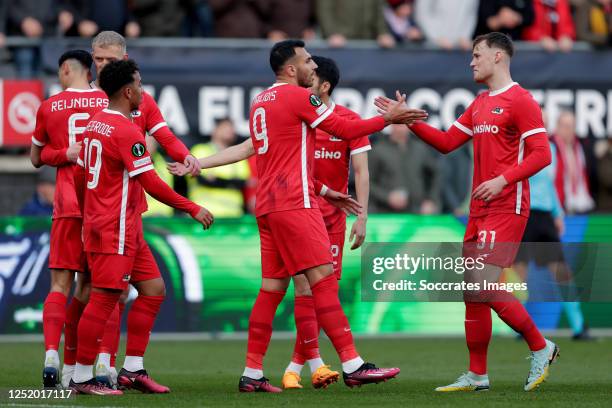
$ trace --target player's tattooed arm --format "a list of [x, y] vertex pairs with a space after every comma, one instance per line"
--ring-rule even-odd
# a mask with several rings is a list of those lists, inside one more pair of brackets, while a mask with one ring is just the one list
[[[249, 138], [242, 143], [230, 147], [211, 156], [200, 158], [198, 160], [202, 169], [212, 168], [234, 163], [247, 159], [255, 153], [251, 138]], [[170, 163], [167, 167], [170, 172], [171, 173], [177, 176], [183, 176], [189, 173], [184, 164], [178, 163]]]
[[40, 168], [40, 167], [45, 164], [42, 162], [41, 155], [42, 147], [40, 147], [34, 144], [32, 144], [30, 152], [30, 157], [32, 165], [36, 168]]

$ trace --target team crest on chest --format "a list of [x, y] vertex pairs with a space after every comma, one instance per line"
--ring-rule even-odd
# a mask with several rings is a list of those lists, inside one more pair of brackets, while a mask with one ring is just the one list
[[495, 107], [491, 112], [491, 113], [501, 115], [504, 111], [504, 109], [500, 107]]

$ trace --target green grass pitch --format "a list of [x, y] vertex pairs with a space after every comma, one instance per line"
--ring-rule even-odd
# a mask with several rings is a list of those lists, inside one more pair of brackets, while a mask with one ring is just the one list
[[[31, 404], [48, 407], [56, 405], [146, 407], [209, 407], [242, 406], [267, 408], [295, 406], [340, 407], [367, 406], [458, 407], [462, 406], [493, 407], [509, 406], [548, 407], [608, 407], [612, 398], [612, 339], [578, 344], [566, 339], [556, 339], [561, 348], [561, 357], [552, 368], [549, 380], [537, 391], [530, 393], [523, 392], [522, 387], [529, 368], [528, 351], [524, 342], [506, 338], [493, 338], [489, 355], [489, 373], [492, 391], [479, 393], [455, 393], [443, 394], [432, 392], [435, 386], [449, 383], [466, 369], [467, 353], [463, 339], [387, 339], [357, 339], [358, 349], [365, 358], [381, 366], [398, 366], [403, 370], [398, 378], [386, 383], [349, 389], [342, 383], [334, 384], [326, 390], [315, 390], [311, 387], [307, 367], [303, 373], [304, 390], [286, 391], [279, 395], [257, 393], [241, 394], [237, 392], [237, 382], [242, 371], [246, 341], [189, 341], [179, 342], [157, 341], [150, 344], [145, 361], [145, 366], [156, 380], [171, 387], [171, 395], [145, 395], [131, 391], [120, 397], [98, 397], [82, 396], [66, 401], [38, 400], [7, 400], [7, 389], [32, 388], [39, 386], [43, 353], [42, 344], [26, 343], [0, 343], [0, 392], [0, 406], [24, 406]], [[265, 372], [274, 385], [280, 385], [281, 377], [292, 351], [292, 341], [272, 341], [265, 363]], [[335, 368], [339, 370], [339, 362], [327, 340], [321, 340], [323, 358]]]

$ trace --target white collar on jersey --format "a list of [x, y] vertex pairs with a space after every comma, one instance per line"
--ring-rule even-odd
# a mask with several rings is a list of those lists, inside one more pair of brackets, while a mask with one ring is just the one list
[[91, 88], [94, 89], [100, 89], [97, 86], [95, 81], [91, 81], [90, 84]]
[[106, 113], [119, 115], [125, 118], [125, 117], [121, 112], [114, 110], [106, 108], [104, 108], [103, 111], [104, 112]]
[[329, 101], [331, 102], [329, 108], [332, 112], [335, 110], [336, 105], [334, 101], [332, 100]]
[[97, 91], [98, 90], [93, 88], [87, 89], [83, 89], [67, 88], [66, 91], [73, 92], [84, 93]]
[[267, 89], [271, 89], [282, 85], [286, 85], [289, 83], [283, 82], [277, 82], [275, 83]]
[[496, 96], [501, 94], [505, 92], [514, 86], [519, 84], [516, 82], [511, 82], [510, 84], [500, 89], [494, 91], [490, 91], [489, 94], [489, 96]]

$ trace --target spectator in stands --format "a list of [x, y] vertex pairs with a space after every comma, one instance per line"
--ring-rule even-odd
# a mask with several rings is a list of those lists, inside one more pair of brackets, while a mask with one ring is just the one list
[[576, 36], [579, 41], [586, 41], [596, 46], [607, 46], [612, 45], [612, 0], [574, 0], [575, 8], [575, 14]]
[[609, 135], [608, 139], [604, 141], [605, 147], [599, 156], [598, 165], [599, 181], [598, 210], [604, 212], [612, 212], [612, 135]]
[[416, 22], [423, 32], [424, 36], [427, 41], [435, 44], [444, 49], [460, 48], [464, 50], [472, 50], [472, 38], [477, 20], [478, 0], [464, 0], [460, 1], [452, 0], [416, 0], [415, 7], [415, 18]]
[[441, 189], [442, 213], [451, 213], [457, 216], [462, 216], [468, 214], [470, 190], [472, 178], [472, 159], [471, 144], [466, 144], [445, 156], [440, 165], [442, 191]]
[[188, 5], [185, 34], [190, 37], [212, 37], [214, 34], [214, 16], [208, 0], [190, 0]]
[[413, 11], [414, 11], [414, 0], [387, 0], [387, 4], [384, 9], [384, 16], [388, 27], [395, 40], [399, 43], [406, 41], [419, 41], [423, 40], [423, 34], [416, 24]]
[[124, 34], [127, 37], [138, 37], [140, 34], [140, 28], [133, 15], [129, 12], [126, 0], [64, 0], [67, 10], [71, 15], [73, 23], [66, 35], [90, 38], [102, 31], [113, 31]]
[[383, 4], [381, 0], [317, 0], [316, 9], [316, 14], [323, 36], [328, 42], [331, 47], [345, 47], [347, 40], [376, 40], [381, 47], [390, 48], [395, 46], [395, 40], [388, 30], [383, 13]]
[[570, 7], [568, 0], [534, 0], [534, 8], [535, 16], [534, 23], [523, 31], [523, 39], [527, 41], [539, 42], [546, 51], [553, 52], [559, 50], [563, 52], [567, 52], [571, 51], [575, 37], [575, 30]]
[[514, 40], [521, 40], [523, 29], [533, 24], [534, 20], [533, 0], [481, 0], [478, 11], [478, 21], [474, 36], [485, 34], [491, 32], [502, 32], [508, 35]]
[[390, 136], [380, 135], [380, 139], [371, 151], [369, 161], [370, 181], [370, 207], [373, 212], [409, 212], [425, 214], [430, 214], [438, 212], [440, 207], [440, 176], [438, 168], [438, 161], [425, 144], [410, 135], [408, 128], [403, 125], [392, 125]]
[[263, 38], [266, 33], [265, 19], [269, 12], [269, 6], [270, 0], [207, 0], [213, 12], [215, 25], [215, 33], [217, 37], [230, 38]]
[[56, 176], [56, 172], [54, 168], [47, 166], [43, 166], [39, 171], [37, 177], [36, 191], [30, 201], [24, 204], [18, 215], [43, 216], [51, 216], [53, 212], [53, 207], [55, 188]]
[[[32, 39], [46, 37], [61, 36], [72, 26], [72, 19], [70, 13], [61, 5], [59, 0], [3, 0], [6, 4], [8, 17], [6, 35], [24, 36]], [[36, 76], [40, 69], [40, 52], [38, 47], [19, 47], [12, 50], [17, 68], [17, 73], [20, 78], [31, 78]]]
[[[191, 200], [201, 204], [206, 203], [208, 209], [218, 217], [241, 217], [244, 213], [244, 205], [243, 190], [246, 186], [250, 175], [249, 166], [245, 160], [241, 162], [205, 170], [202, 175], [188, 180], [188, 195]], [[234, 125], [230, 119], [221, 119], [212, 133], [210, 143], [194, 145], [190, 152], [197, 157], [206, 157], [212, 155], [229, 147], [236, 142], [236, 135]]]
[[594, 201], [590, 192], [586, 157], [584, 148], [577, 137], [575, 127], [576, 126], [574, 113], [567, 111], [563, 111], [559, 116], [553, 138], [553, 142], [556, 148], [557, 162], [555, 185], [559, 199], [566, 212], [571, 213], [584, 213], [588, 212], [594, 208]]
[[314, 27], [314, 0], [271, 0], [269, 11], [266, 21], [267, 23], [267, 38], [275, 42], [281, 41], [290, 38], [301, 38], [305, 40], [312, 40], [315, 36]]
[[6, 43], [6, 33], [7, 11], [7, 7], [8, 3], [7, 1], [4, 1], [0, 2], [0, 49], [4, 47]]
[[186, 13], [186, 5], [184, 0], [129, 0], [130, 10], [140, 27], [140, 35], [143, 37], [173, 37], [182, 35]]

